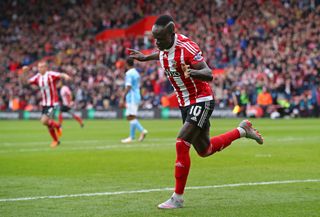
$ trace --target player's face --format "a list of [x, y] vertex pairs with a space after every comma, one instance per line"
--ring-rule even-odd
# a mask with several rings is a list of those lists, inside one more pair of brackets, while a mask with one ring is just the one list
[[40, 62], [38, 65], [38, 69], [41, 74], [44, 74], [46, 72], [47, 68], [47, 64], [44, 62]]
[[167, 30], [160, 26], [154, 25], [152, 29], [152, 33], [155, 40], [156, 40], [156, 44], [159, 50], [162, 50], [169, 49], [172, 44], [172, 39], [171, 35]]

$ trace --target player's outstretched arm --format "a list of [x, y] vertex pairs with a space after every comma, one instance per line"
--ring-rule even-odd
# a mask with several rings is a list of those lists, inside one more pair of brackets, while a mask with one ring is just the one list
[[23, 66], [21, 70], [21, 74], [20, 72], [19, 77], [20, 84], [25, 85], [29, 83], [28, 81], [27, 74], [28, 70], [29, 72], [29, 67], [27, 66]]
[[71, 77], [65, 73], [61, 73], [61, 78], [67, 81], [70, 81], [71, 79]]
[[184, 74], [186, 78], [191, 77], [199, 80], [206, 81], [212, 81], [213, 79], [212, 71], [206, 63], [207, 62], [204, 61], [200, 62], [190, 66], [183, 63], [181, 65], [184, 72]]
[[128, 47], [129, 53], [130, 51], [129, 57], [135, 59], [139, 61], [144, 61], [159, 60], [159, 52], [155, 52], [155, 53], [149, 55], [145, 55], [141, 52], [137, 50], [133, 49], [129, 49]]

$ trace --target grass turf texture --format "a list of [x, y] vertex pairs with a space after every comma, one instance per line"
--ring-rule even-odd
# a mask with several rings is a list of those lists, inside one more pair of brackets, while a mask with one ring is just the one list
[[[180, 120], [149, 120], [140, 122], [150, 131], [144, 143], [137, 142], [127, 145], [120, 144], [119, 140], [128, 136], [128, 124], [125, 120], [113, 121], [86, 121], [84, 130], [80, 128], [75, 121], [64, 121], [62, 145], [53, 151], [49, 146], [51, 141], [45, 128], [37, 121], [0, 121], [0, 199], [105, 192], [111, 192], [174, 187], [173, 167], [175, 158], [175, 138], [181, 125]], [[0, 216], [151, 216], [182, 216], [187, 217], [220, 216], [298, 216], [320, 216], [320, 181], [309, 183], [300, 183], [265, 185], [186, 190], [185, 195], [185, 208], [176, 210], [158, 210], [155, 205], [169, 198], [172, 192], [168, 190], [154, 192], [52, 199], [52, 198], [33, 200], [0, 202]], [[298, 120], [253, 120], [254, 126], [258, 128], [265, 138], [265, 145], [259, 146], [253, 141], [245, 139], [238, 140], [227, 149], [208, 158], [199, 158], [194, 150], [191, 150], [192, 163], [187, 186], [207, 186], [240, 183], [291, 180], [320, 179], [320, 119], [300, 119]], [[238, 125], [241, 120], [231, 119], [213, 119], [211, 123], [211, 135], [217, 135]]]

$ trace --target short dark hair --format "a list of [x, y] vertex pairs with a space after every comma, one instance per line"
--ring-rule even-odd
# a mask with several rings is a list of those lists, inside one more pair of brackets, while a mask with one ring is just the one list
[[162, 15], [160, 16], [159, 16], [155, 22], [155, 25], [164, 26], [166, 26], [168, 23], [173, 22], [174, 22], [173, 18], [169, 15]]
[[126, 61], [127, 65], [131, 67], [134, 66], [134, 59], [129, 57], [129, 58], [126, 59]]

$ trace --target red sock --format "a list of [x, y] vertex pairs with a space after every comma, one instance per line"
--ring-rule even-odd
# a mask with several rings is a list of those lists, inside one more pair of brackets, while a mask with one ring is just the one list
[[220, 151], [229, 146], [232, 142], [233, 141], [239, 138], [240, 138], [240, 132], [236, 129], [233, 130], [217, 136], [213, 137], [210, 140], [210, 145], [206, 153], [204, 153], [200, 156], [208, 156], [218, 151]]
[[190, 167], [190, 158], [189, 151], [190, 147], [189, 143], [188, 143], [183, 140], [178, 138], [176, 142], [176, 153], [175, 172], [175, 178], [176, 182], [175, 187], [175, 193], [179, 194], [183, 194], [187, 179]]
[[60, 127], [60, 124], [56, 123], [54, 120], [50, 119], [49, 118], [48, 125], [50, 127], [56, 128], [56, 129]]
[[56, 133], [53, 127], [48, 126], [48, 130], [51, 136], [54, 141], [58, 141], [58, 139], [56, 135]]
[[72, 115], [75, 120], [81, 125], [82, 125], [82, 119], [78, 116], [74, 114]]
[[59, 121], [60, 126], [61, 125], [63, 121], [63, 118], [62, 113], [63, 112], [59, 113], [58, 119]]

